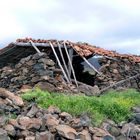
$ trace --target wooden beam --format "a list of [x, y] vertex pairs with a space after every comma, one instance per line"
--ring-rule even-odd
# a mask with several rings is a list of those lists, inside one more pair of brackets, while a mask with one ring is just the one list
[[71, 84], [71, 79], [70, 74], [65, 61], [62, 51], [62, 47], [61, 49], [60, 44], [57, 40], [58, 47], [62, 61], [64, 65], [64, 67], [68, 76], [70, 82]]
[[65, 78], [68, 83], [70, 83], [70, 82], [62, 66], [57, 54], [54, 48], [54, 47], [51, 42], [49, 42], [55, 56], [59, 66], [61, 69]]
[[[74, 52], [72, 48], [71, 48], [68, 50], [71, 62], [72, 64], [73, 60], [73, 52]], [[71, 66], [69, 61], [68, 66], [68, 70], [71, 78], [71, 73], [72, 71]]]
[[36, 51], [40, 54], [41, 54], [40, 50], [39, 50], [33, 42], [33, 41], [30, 40], [29, 43], [31, 43], [31, 44]]
[[64, 46], [68, 60], [71, 68], [72, 72], [75, 82], [75, 83], [78, 89], [78, 84], [76, 78], [75, 72], [70, 58], [67, 48], [65, 43], [64, 41]]
[[[100, 75], [102, 74], [89, 62], [88, 61], [85, 57], [84, 57], [80, 55], [78, 56], [81, 56], [81, 57], [92, 69]], [[75, 50], [77, 53], [78, 54], [77, 50], [75, 48]]]
[[88, 61], [85, 57], [81, 56], [86, 63], [96, 72], [100, 75], [102, 74]]
[[138, 77], [140, 77], [140, 74], [139, 74], [132, 76], [123, 80], [117, 82], [109, 86], [102, 89], [101, 92], [102, 93], [113, 87], [128, 81], [134, 79]]
[[[16, 46], [25, 47], [30, 47], [31, 45], [32, 44], [28, 42], [26, 43], [20, 42], [19, 42], [12, 43]], [[49, 43], [34, 43], [35, 46], [44, 47], [51, 47]], [[59, 47], [64, 48], [62, 44], [59, 45], [61, 46]], [[58, 47], [56, 43], [55, 45], [52, 46], [57, 47]]]

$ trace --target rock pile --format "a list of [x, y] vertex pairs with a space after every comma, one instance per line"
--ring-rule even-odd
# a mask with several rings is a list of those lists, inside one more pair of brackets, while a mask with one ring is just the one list
[[0, 87], [6, 88], [10, 90], [10, 91], [14, 91], [14, 92], [20, 89], [27, 88], [31, 88], [35, 86], [45, 90], [46, 89], [51, 92], [52, 91], [57, 91], [62, 92], [60, 91], [67, 92], [67, 89], [70, 93], [72, 89], [73, 93], [74, 91], [74, 86], [64, 84], [63, 80], [61, 76], [62, 74], [60, 69], [56, 67], [56, 63], [51, 59], [45, 53], [37, 54], [31, 55], [27, 57], [20, 60], [13, 68], [8, 66], [4, 67], [1, 69], [0, 70]]
[[94, 127], [91, 125], [91, 121], [89, 117], [85, 114], [81, 115], [82, 116], [78, 118], [74, 117], [68, 113], [66, 112], [62, 112], [59, 108], [52, 106], [48, 107], [47, 109], [43, 109], [39, 107], [34, 103], [24, 103], [20, 97], [2, 88], [0, 88], [0, 140], [116, 140], [114, 139], [121, 140], [125, 140], [126, 138], [130, 140], [133, 139], [140, 139], [140, 107], [136, 107], [133, 109], [135, 112], [134, 116], [131, 118], [131, 122], [129, 123], [122, 123], [118, 125], [116, 124], [112, 121], [107, 121], [102, 124], [101, 128]]

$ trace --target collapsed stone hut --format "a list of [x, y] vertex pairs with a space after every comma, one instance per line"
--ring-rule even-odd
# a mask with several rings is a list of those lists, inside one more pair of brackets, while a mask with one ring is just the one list
[[[34, 58], [36, 53], [42, 58], [47, 59], [50, 63], [51, 59], [54, 63], [46, 67], [46, 72], [41, 71], [40, 65], [34, 64], [40, 61], [35, 61], [30, 64], [34, 67], [36, 65], [38, 71], [40, 71], [40, 76], [46, 76], [52, 72], [58, 73], [55, 75], [61, 75], [62, 81], [69, 85], [73, 83], [80, 91], [87, 92], [87, 89], [94, 92], [95, 91], [99, 93], [105, 91], [110, 88], [126, 87], [131, 88], [135, 88], [140, 89], [140, 56], [130, 55], [124, 54], [120, 54], [114, 51], [110, 51], [94, 46], [90, 45], [86, 43], [73, 43], [69, 41], [45, 40], [26, 38], [27, 39], [19, 39], [15, 42], [10, 44], [6, 47], [0, 50], [0, 87], [8, 88], [11, 84], [10, 89], [15, 87], [15, 89], [19, 89], [23, 85], [25, 84], [33, 86], [39, 82], [40, 82], [40, 77], [36, 76], [32, 71], [34, 70], [29, 66], [27, 67], [27, 62], [26, 64], [24, 60], [29, 61]], [[19, 70], [25, 70], [26, 66], [28, 70], [26, 76], [26, 81], [23, 72]], [[51, 85], [58, 82], [52, 80]], [[9, 70], [9, 73], [4, 74], [7, 69]], [[9, 67], [15, 70], [10, 72]], [[54, 75], [52, 73], [51, 78], [54, 78]], [[50, 70], [48, 74], [47, 68]], [[41, 54], [46, 54], [45, 57]], [[59, 86], [56, 83], [55, 87]], [[59, 79], [58, 81], [59, 85], [60, 83]], [[35, 81], [35, 76], [37, 77]]]

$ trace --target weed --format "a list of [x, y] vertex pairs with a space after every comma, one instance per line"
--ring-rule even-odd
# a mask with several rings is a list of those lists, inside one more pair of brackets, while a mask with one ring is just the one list
[[138, 104], [139, 104], [140, 98], [140, 93], [135, 90], [132, 89], [120, 92], [112, 91], [103, 95], [99, 97], [90, 97], [82, 95], [68, 95], [56, 93], [50, 93], [46, 91], [42, 91], [38, 89], [36, 89], [36, 90], [28, 92], [22, 95], [22, 98], [27, 101], [30, 101], [35, 100], [35, 101], [40, 107], [45, 108], [49, 107], [51, 105], [57, 106], [58, 107], [63, 111], [70, 113], [75, 116], [79, 115], [83, 113], [88, 113], [91, 115], [92, 121], [94, 125], [98, 125], [104, 120], [108, 118], [113, 120], [118, 123], [118, 122], [123, 121], [129, 117], [131, 116], [131, 108]]

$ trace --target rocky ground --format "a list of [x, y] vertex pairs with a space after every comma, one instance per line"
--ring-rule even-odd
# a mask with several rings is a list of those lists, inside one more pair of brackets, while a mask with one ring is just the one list
[[91, 121], [88, 115], [84, 114], [79, 117], [75, 117], [66, 112], [62, 112], [59, 108], [52, 106], [46, 109], [43, 109], [37, 106], [36, 103], [25, 103], [22, 98], [15, 94], [10, 92], [3, 88], [0, 88], [0, 140], [116, 140], [140, 140], [140, 106], [133, 108], [134, 116], [126, 122], [121, 122], [120, 124], [116, 124], [110, 120], [103, 122], [100, 128], [95, 127], [91, 125]]

